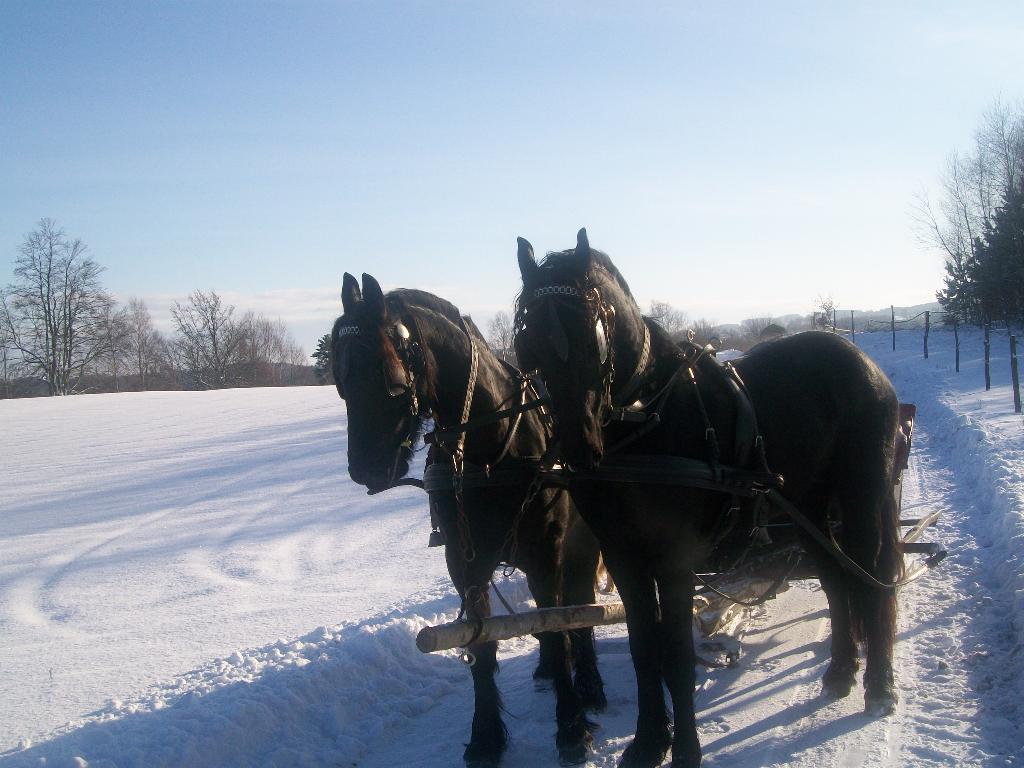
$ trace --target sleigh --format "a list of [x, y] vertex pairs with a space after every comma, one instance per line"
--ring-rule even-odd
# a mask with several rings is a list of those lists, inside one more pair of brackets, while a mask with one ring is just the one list
[[[838, 528], [822, 531], [812, 524], [770, 484], [770, 479], [742, 471], [711, 473], [705, 463], [674, 457], [640, 457], [642, 461], [614, 460], [593, 471], [593, 476], [606, 481], [705, 487], [732, 495], [747, 494], [759, 503], [735, 508], [736, 516], [753, 515], [754, 529], [739, 526], [747, 520], [734, 519], [728, 531], [717, 537], [717, 544], [697, 568], [694, 612], [696, 625], [705, 636], [712, 637], [736, 621], [746, 609], [773, 599], [794, 580], [813, 579], [817, 574], [802, 542], [811, 538], [855, 578], [872, 579], [837, 544]], [[625, 622], [625, 610], [619, 602], [537, 609], [471, 621], [461, 620], [423, 629], [416, 638], [417, 648], [426, 653], [464, 647], [472, 642], [499, 641], [541, 632], [563, 631]], [[897, 584], [878, 586], [898, 589], [913, 582], [938, 565], [948, 555], [939, 543], [920, 540], [938, 522], [938, 511], [920, 517], [900, 519], [901, 533], [900, 546], [906, 565], [904, 575]], [[902, 512], [902, 485], [912, 442], [916, 407], [912, 404], [900, 404], [894, 455], [893, 493], [897, 511]], [[427, 493], [442, 493], [450, 490], [450, 477], [441, 466], [424, 478]], [[556, 467], [546, 471], [545, 484], [567, 485], [566, 474]], [[487, 473], [486, 477], [469, 475], [468, 482], [503, 482], [501, 477]]]

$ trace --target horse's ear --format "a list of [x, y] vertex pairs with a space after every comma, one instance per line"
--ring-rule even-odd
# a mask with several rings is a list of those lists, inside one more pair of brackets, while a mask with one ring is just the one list
[[346, 272], [343, 278], [343, 285], [341, 293], [341, 297], [345, 313], [349, 313], [356, 305], [362, 301], [362, 295], [356, 278], [352, 275]]
[[538, 267], [532, 246], [525, 238], [517, 237], [518, 247], [518, 261], [521, 274], [524, 282], [535, 273]]
[[369, 274], [363, 273], [362, 278], [362, 289], [363, 299], [371, 313], [371, 316], [381, 321], [385, 320], [386, 314], [386, 307], [382, 290], [376, 279]]
[[590, 247], [587, 233], [585, 228], [581, 228], [577, 234], [577, 243], [575, 253], [578, 256], [588, 259], [590, 258]]

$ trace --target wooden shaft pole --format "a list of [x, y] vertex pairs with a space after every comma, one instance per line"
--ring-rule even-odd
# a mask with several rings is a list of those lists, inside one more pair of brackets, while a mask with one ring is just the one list
[[537, 609], [527, 613], [488, 617], [482, 620], [482, 629], [476, 638], [478, 622], [461, 620], [421, 630], [416, 639], [417, 648], [424, 653], [463, 647], [472, 642], [500, 641], [529, 634], [551, 631], [560, 631], [625, 622], [625, 611], [622, 603], [609, 603]]

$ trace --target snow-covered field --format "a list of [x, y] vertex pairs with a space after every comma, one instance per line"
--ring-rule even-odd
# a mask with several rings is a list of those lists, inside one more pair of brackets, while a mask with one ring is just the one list
[[[0, 479], [0, 766], [459, 766], [472, 708], [469, 674], [453, 654], [422, 656], [412, 642], [420, 626], [454, 617], [457, 605], [439, 550], [425, 548], [429, 526], [422, 492], [403, 488], [371, 499], [346, 478], [344, 408], [331, 387], [186, 393], [144, 393], [0, 402], [0, 427], [6, 448]], [[953, 373], [952, 334], [932, 333], [929, 360], [921, 359], [921, 333], [906, 331], [892, 352], [888, 333], [859, 334], [857, 340], [890, 374], [902, 399], [919, 404], [915, 442], [904, 490], [904, 514], [942, 510], [938, 535], [951, 551], [941, 569], [903, 591], [897, 664], [903, 699], [893, 717], [874, 721], [861, 714], [860, 693], [830, 704], [817, 695], [828, 652], [824, 601], [815, 584], [799, 584], [751, 617], [738, 667], [701, 673], [697, 695], [706, 766], [1024, 766], [1024, 421], [1012, 411], [1005, 336], [993, 339], [993, 391], [983, 390], [980, 336], [964, 334], [962, 373]], [[500, 680], [512, 739], [505, 766], [555, 766], [553, 693], [532, 683], [537, 644], [531, 639], [502, 644]], [[612, 766], [631, 735], [635, 715], [632, 669], [622, 628], [601, 630], [598, 650], [611, 701], [595, 737], [594, 766]], [[505, 595], [524, 604], [529, 596], [516, 578]]]

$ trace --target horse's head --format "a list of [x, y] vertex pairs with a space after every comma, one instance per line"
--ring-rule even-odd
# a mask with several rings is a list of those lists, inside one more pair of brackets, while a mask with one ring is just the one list
[[585, 229], [578, 232], [576, 249], [550, 254], [538, 265], [529, 242], [520, 237], [518, 257], [524, 288], [517, 300], [515, 349], [523, 369], [540, 371], [551, 394], [565, 460], [576, 467], [589, 468], [599, 463], [604, 453], [602, 426], [611, 407], [617, 362], [624, 356], [632, 362], [635, 358], [620, 347], [631, 337], [624, 325], [639, 323], [641, 330], [643, 320], [623, 280], [606, 255], [590, 248]]
[[421, 381], [424, 377], [424, 360], [418, 344], [401, 318], [391, 316], [379, 284], [371, 275], [362, 274], [362, 292], [354, 277], [346, 272], [342, 292], [344, 313], [334, 324], [331, 340], [331, 362], [338, 393], [346, 402], [348, 417], [348, 466], [351, 479], [373, 490], [382, 490], [408, 471], [413, 452], [412, 448], [421, 425], [420, 412]]

